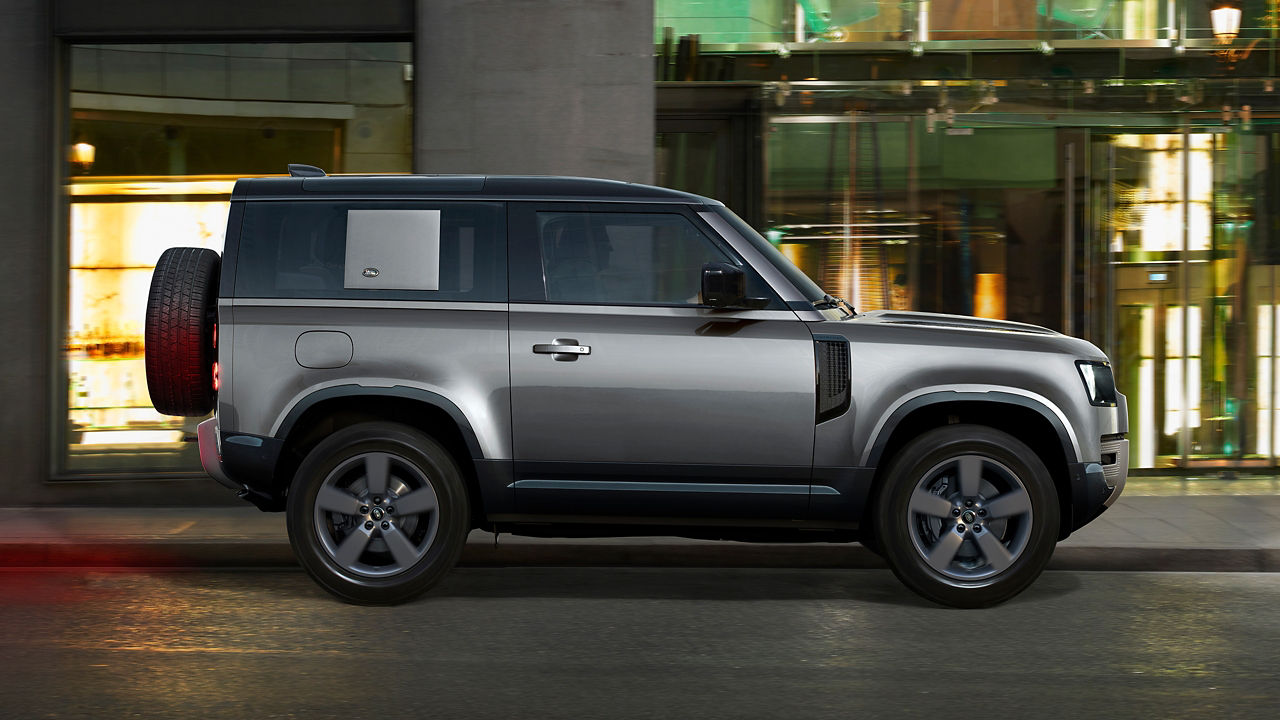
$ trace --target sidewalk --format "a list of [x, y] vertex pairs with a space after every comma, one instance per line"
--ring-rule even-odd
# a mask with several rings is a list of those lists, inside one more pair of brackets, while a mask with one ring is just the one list
[[[1280, 478], [1271, 477], [1229, 481], [1135, 478], [1112, 508], [1058, 546], [1050, 569], [1154, 571], [1280, 571]], [[243, 508], [0, 508], [0, 568], [74, 567], [295, 567], [282, 514], [266, 514], [246, 504]], [[473, 531], [462, 557], [463, 565], [521, 565], [860, 568], [885, 566], [879, 557], [857, 544], [762, 544], [689, 540], [666, 537], [590, 539], [538, 539], [502, 535], [495, 544], [492, 533]]]

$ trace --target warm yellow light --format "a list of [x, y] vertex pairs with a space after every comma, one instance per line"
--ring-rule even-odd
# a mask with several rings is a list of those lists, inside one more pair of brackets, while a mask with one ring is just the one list
[[87, 445], [146, 444], [169, 443], [177, 443], [183, 440], [184, 432], [179, 430], [175, 431], [163, 430], [129, 430], [113, 431], [92, 431], [84, 433], [80, 444]]
[[66, 188], [69, 195], [76, 196], [109, 196], [128, 195], [151, 196], [178, 195], [231, 195], [237, 176], [186, 176], [180, 179], [160, 178], [111, 178], [77, 179]]
[[96, 155], [96, 149], [94, 145], [84, 142], [74, 144], [71, 148], [70, 158], [73, 163], [87, 167], [94, 163]]
[[[68, 322], [65, 349], [69, 424], [74, 430], [69, 442], [81, 451], [91, 446], [128, 446], [176, 449], [191, 426], [185, 419], [162, 416], [150, 407], [144, 360], [144, 319], [153, 263], [168, 246], [222, 248], [233, 178], [216, 176], [187, 176], [175, 178], [76, 177], [66, 186], [71, 196], [69, 226]], [[96, 201], [110, 196], [115, 202]]]
[[797, 267], [803, 267], [805, 256], [805, 246], [801, 243], [782, 243], [777, 246], [780, 252]]
[[1239, 7], [1221, 6], [1210, 11], [1213, 34], [1221, 43], [1229, 43], [1238, 35], [1241, 23], [1242, 11]]
[[1140, 403], [1138, 413], [1138, 467], [1150, 468], [1155, 466], [1156, 427], [1154, 409], [1154, 394], [1155, 388], [1154, 359], [1141, 359], [1139, 363], [1139, 393]]
[[1272, 454], [1273, 440], [1271, 401], [1271, 386], [1275, 359], [1272, 354], [1271, 340], [1274, 305], [1258, 305], [1257, 314], [1256, 336], [1257, 340], [1257, 396], [1257, 453], [1268, 457]]
[[1005, 275], [998, 273], [977, 273], [975, 277], [974, 302], [974, 316], [993, 319], [1006, 319]]

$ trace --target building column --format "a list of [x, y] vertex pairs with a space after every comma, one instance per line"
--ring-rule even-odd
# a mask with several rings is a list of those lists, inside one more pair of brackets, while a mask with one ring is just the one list
[[0, 427], [0, 506], [34, 501], [48, 473], [51, 302], [50, 269], [53, 256], [52, 164], [56, 149], [51, 86], [53, 53], [46, 0], [0, 0], [0, 97], [5, 98], [6, 110], [0, 114], [0, 224], [3, 240], [3, 279], [0, 283]]

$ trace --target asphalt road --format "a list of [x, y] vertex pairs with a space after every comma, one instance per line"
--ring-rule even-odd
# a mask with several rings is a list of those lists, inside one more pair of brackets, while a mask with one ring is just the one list
[[299, 572], [0, 572], [0, 717], [5, 718], [593, 718], [1097, 718], [1260, 718], [1280, 715], [1280, 574], [1046, 573], [1030, 590], [1002, 607], [974, 612], [940, 608], [915, 599], [887, 571], [526, 568], [457, 569], [432, 596], [398, 608], [359, 608], [329, 599]]

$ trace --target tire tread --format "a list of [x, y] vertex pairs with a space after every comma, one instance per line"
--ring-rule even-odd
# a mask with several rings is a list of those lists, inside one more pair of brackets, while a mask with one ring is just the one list
[[211, 375], [212, 365], [216, 358], [212, 335], [216, 314], [220, 260], [218, 252], [204, 248], [180, 247], [167, 249], [157, 262], [148, 295], [144, 341], [147, 385], [153, 406], [162, 414], [180, 416], [203, 416], [212, 411], [216, 398]]

